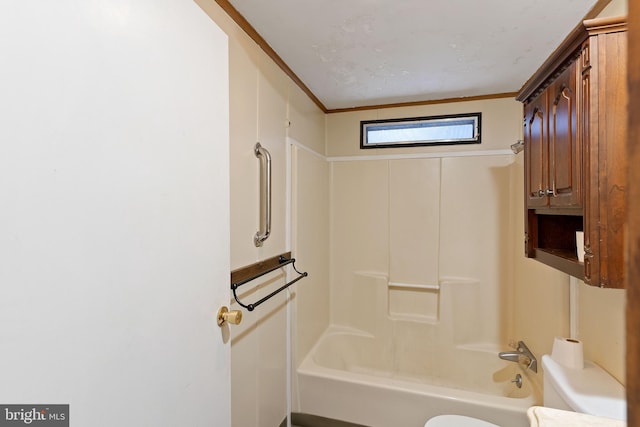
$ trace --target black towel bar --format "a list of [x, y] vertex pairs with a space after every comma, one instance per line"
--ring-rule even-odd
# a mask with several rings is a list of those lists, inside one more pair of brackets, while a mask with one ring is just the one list
[[[231, 274], [231, 290], [236, 301], [240, 306], [245, 308], [249, 311], [253, 311], [258, 306], [303, 278], [308, 276], [308, 272], [299, 272], [295, 265], [295, 258], [291, 258], [291, 251], [272, 258], [235, 270]], [[253, 303], [247, 304], [242, 303], [238, 298], [237, 293], [237, 288], [266, 274], [288, 265], [292, 264], [293, 269], [299, 276], [272, 292], [268, 295]]]

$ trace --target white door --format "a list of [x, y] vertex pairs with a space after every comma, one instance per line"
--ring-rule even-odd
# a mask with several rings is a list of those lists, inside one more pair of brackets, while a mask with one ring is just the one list
[[0, 8], [0, 404], [69, 404], [71, 426], [230, 426], [229, 349], [214, 318], [219, 307], [229, 302], [228, 68], [227, 37], [191, 0], [25, 0], [3, 2]]

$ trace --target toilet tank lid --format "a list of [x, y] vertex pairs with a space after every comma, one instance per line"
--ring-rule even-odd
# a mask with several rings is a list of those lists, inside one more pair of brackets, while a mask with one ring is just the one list
[[626, 397], [624, 387], [609, 374], [597, 365], [591, 362], [585, 361], [583, 369], [572, 369], [559, 364], [548, 355], [542, 355], [542, 362], [544, 374], [567, 404], [577, 412], [604, 417], [626, 420]]

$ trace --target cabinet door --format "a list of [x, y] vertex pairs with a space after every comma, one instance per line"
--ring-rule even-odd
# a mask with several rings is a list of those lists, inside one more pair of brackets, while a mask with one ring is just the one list
[[582, 207], [581, 168], [582, 160], [577, 131], [577, 113], [578, 99], [576, 85], [578, 79], [576, 62], [574, 62], [554, 81], [548, 89], [549, 115], [549, 126], [548, 151], [549, 155], [548, 180], [548, 187], [544, 188], [546, 194], [550, 196], [549, 203], [550, 207]]
[[547, 162], [548, 164], [547, 137], [547, 128], [548, 130], [546, 109], [547, 105], [547, 93], [545, 90], [543, 93], [524, 106], [525, 121], [524, 125], [525, 149], [525, 179], [526, 199], [527, 207], [544, 207], [548, 205], [548, 199], [546, 192], [548, 185]]

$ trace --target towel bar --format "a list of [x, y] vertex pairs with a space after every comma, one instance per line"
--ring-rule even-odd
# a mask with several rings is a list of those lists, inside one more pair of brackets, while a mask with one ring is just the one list
[[[260, 262], [235, 270], [231, 274], [231, 288], [234, 298], [239, 305], [249, 311], [253, 311], [258, 306], [271, 298], [303, 278], [308, 276], [308, 272], [299, 272], [295, 265], [295, 258], [291, 258], [291, 251]], [[257, 301], [249, 304], [245, 304], [240, 301], [237, 295], [237, 288], [262, 276], [285, 266], [291, 264], [294, 270], [299, 276]]]

